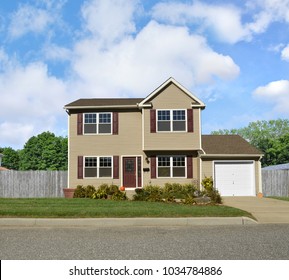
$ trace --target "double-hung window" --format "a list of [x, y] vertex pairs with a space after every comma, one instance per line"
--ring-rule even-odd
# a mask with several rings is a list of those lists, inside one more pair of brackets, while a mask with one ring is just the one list
[[112, 157], [85, 157], [84, 160], [85, 160], [84, 169], [84, 174], [86, 178], [96, 177], [97, 178], [105, 177], [110, 178], [112, 177]]
[[112, 113], [85, 113], [84, 116], [84, 134], [111, 134], [112, 132]]
[[158, 177], [172, 178], [175, 177], [186, 177], [186, 156], [158, 156], [157, 159], [157, 163]]
[[187, 117], [186, 114], [186, 110], [157, 110], [157, 131], [160, 132], [185, 132], [186, 130], [186, 122]]

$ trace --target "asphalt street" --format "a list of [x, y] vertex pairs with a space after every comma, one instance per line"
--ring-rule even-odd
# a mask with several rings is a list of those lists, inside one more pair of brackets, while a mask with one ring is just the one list
[[130, 260], [137, 260], [141, 259], [148, 260], [154, 259], [167, 260], [191, 259], [214, 260], [255, 259], [253, 260], [289, 259], [289, 224], [272, 224], [262, 225], [253, 225], [200, 226], [184, 227], [112, 227], [56, 228], [6, 227], [0, 227], [0, 259], [4, 260], [13, 259], [21, 260], [38, 259], [99, 260], [111, 259], [118, 260], [123, 259]]

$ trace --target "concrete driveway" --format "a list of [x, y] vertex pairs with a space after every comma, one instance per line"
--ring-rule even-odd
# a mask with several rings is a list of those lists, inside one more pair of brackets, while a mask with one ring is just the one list
[[223, 201], [224, 205], [225, 205], [241, 209], [251, 213], [255, 217], [259, 223], [263, 224], [272, 223], [289, 223], [289, 201], [283, 201], [275, 199], [268, 198], [246, 197], [223, 197]]

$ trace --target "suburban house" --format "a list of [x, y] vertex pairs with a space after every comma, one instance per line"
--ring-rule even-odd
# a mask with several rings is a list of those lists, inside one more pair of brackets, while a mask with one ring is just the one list
[[194, 182], [201, 187], [200, 183], [203, 178], [212, 176], [216, 187], [223, 196], [254, 196], [262, 192], [261, 177], [261, 165], [260, 160], [263, 154], [238, 135], [201, 135], [201, 114], [205, 106], [203, 102], [172, 78], [170, 78], [145, 98], [99, 99], [80, 99], [65, 106], [69, 120], [69, 187], [74, 188], [78, 185], [92, 185], [96, 187], [103, 183], [113, 184], [124, 186], [128, 189], [141, 188], [146, 185], [151, 184], [163, 185], [167, 182], [190, 183]]

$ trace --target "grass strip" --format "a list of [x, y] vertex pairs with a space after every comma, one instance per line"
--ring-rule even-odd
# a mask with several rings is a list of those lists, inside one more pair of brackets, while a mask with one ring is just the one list
[[50, 218], [113, 218], [150, 217], [236, 217], [243, 216], [252, 217], [250, 213], [239, 209], [222, 205], [209, 205], [205, 206], [195, 205], [186, 205], [174, 203], [153, 202], [135, 201], [120, 201], [104, 200], [82, 199], [47, 198], [20, 198], [16, 199], [4, 198], [0, 198], [0, 217]]

